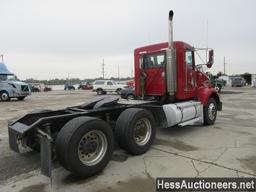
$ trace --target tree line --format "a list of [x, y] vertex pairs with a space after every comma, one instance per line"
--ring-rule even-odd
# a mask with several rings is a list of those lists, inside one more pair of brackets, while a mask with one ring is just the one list
[[[38, 83], [48, 85], [64, 85], [65, 83], [74, 84], [78, 84], [82, 82], [90, 82], [90, 83], [96, 80], [101, 80], [103, 79], [101, 76], [100, 78], [96, 78], [92, 79], [88, 78], [89, 79], [72, 78], [66, 78], [61, 79], [57, 78], [48, 80], [39, 80], [31, 78], [24, 80], [24, 82], [29, 83]], [[111, 77], [110, 80], [119, 81], [123, 81], [132, 80], [132, 78], [130, 77], [125, 77], [119, 78]]]

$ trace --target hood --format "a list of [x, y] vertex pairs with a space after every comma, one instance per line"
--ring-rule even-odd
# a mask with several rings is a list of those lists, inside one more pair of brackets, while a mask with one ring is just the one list
[[14, 74], [10, 72], [7, 68], [5, 64], [0, 62], [0, 74], [7, 75], [12, 75]]
[[18, 85], [27, 85], [29, 84], [19, 81], [15, 80], [11, 80], [8, 82]]

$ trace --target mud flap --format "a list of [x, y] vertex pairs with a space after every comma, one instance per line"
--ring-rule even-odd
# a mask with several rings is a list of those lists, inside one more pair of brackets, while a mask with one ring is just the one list
[[40, 141], [40, 147], [41, 157], [40, 155], [41, 161], [41, 172], [42, 174], [51, 178], [51, 161], [52, 153], [51, 144], [51, 140], [45, 136], [41, 136]]

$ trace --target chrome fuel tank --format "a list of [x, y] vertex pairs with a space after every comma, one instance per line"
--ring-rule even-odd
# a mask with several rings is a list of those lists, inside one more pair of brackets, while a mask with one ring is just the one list
[[199, 119], [199, 117], [202, 117], [203, 113], [203, 107], [201, 103], [196, 101], [185, 101], [187, 102], [182, 102], [170, 104], [163, 105], [163, 109], [167, 120], [167, 123], [168, 127], [169, 127], [185, 122], [189, 121], [193, 119]]

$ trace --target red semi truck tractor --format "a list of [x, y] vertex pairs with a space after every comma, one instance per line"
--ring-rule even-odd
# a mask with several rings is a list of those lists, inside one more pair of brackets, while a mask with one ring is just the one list
[[[122, 148], [131, 154], [136, 155], [145, 153], [153, 143], [157, 129], [178, 126], [191, 125], [197, 123], [203, 123], [206, 125], [214, 124], [217, 114], [217, 110], [221, 110], [222, 106], [219, 96], [215, 89], [211, 87], [210, 82], [207, 76], [196, 68], [194, 56], [195, 54], [195, 49], [187, 43], [177, 41], [173, 42], [172, 24], [173, 12], [169, 11], [169, 42], [147, 46], [136, 49], [134, 54], [135, 62], [135, 94], [139, 100], [120, 100], [118, 96], [108, 95], [98, 96], [83, 104], [78, 106], [69, 107], [61, 110], [39, 110], [31, 112], [16, 120], [9, 122], [8, 126], [9, 132], [9, 144], [11, 149], [19, 153], [22, 147], [27, 147], [41, 152], [41, 170], [44, 175], [51, 176], [51, 162], [53, 157], [56, 157], [60, 164], [66, 169], [76, 175], [84, 177], [93, 176], [105, 168], [112, 157], [114, 146], [114, 141]], [[210, 50], [207, 66], [211, 67], [213, 63], [213, 50]]]
[[[217, 110], [221, 110], [222, 106], [219, 95], [211, 85], [210, 81], [207, 75], [196, 69], [195, 58], [194, 58], [196, 49], [185, 42], [179, 41], [173, 41], [173, 31], [172, 24], [173, 12], [169, 11], [169, 42], [146, 46], [145, 47], [137, 48], [134, 52], [135, 74], [135, 95], [143, 98], [156, 97], [162, 105], [167, 117], [169, 117], [169, 113], [180, 114], [182, 119], [175, 117], [176, 121], [170, 122], [169, 126], [175, 125], [187, 120], [190, 119], [197, 120], [192, 118], [195, 114], [199, 115], [201, 112], [203, 115], [204, 124], [209, 125], [214, 123], [217, 114]], [[206, 65], [210, 68], [213, 63], [213, 50], [209, 50], [209, 59]], [[192, 113], [193, 106], [197, 109], [202, 108], [204, 111], [196, 110]]]

